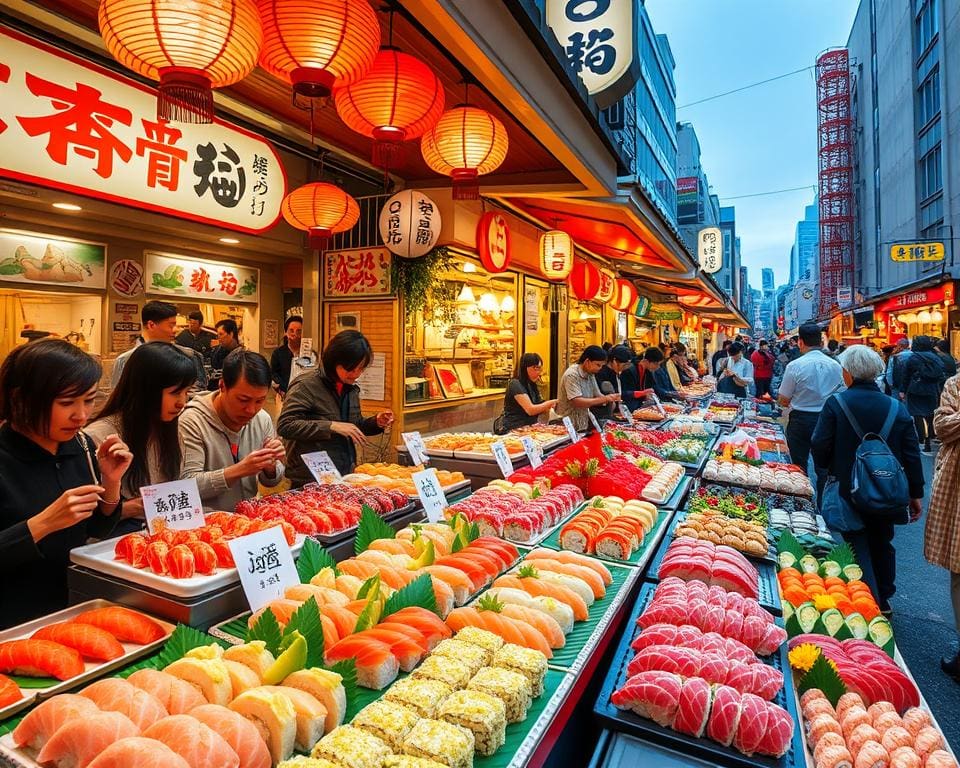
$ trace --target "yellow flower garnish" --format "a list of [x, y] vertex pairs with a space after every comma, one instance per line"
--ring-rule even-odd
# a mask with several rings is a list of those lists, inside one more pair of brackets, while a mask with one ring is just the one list
[[834, 671], [839, 675], [839, 670], [835, 662], [831, 659], [827, 659], [827, 662]]
[[819, 594], [814, 596], [814, 604], [817, 610], [821, 613], [829, 609], [835, 608], [837, 607], [835, 599], [831, 595], [825, 594]]
[[808, 672], [821, 654], [821, 649], [817, 646], [810, 643], [805, 643], [796, 647], [789, 652], [788, 657], [790, 664], [793, 669], [800, 670], [804, 672]]

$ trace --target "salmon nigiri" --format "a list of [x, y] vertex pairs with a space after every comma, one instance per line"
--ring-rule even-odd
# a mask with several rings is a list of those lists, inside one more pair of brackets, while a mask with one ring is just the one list
[[0, 675], [0, 708], [4, 708], [14, 703], [19, 701], [23, 698], [23, 694], [17, 683], [10, 678], [4, 675]]
[[471, 607], [456, 608], [447, 619], [448, 626], [457, 631], [467, 626], [472, 626], [487, 630], [502, 637], [507, 642], [540, 651], [547, 659], [552, 658], [553, 654], [551, 649], [545, 638], [537, 629], [523, 621], [510, 618], [492, 611], [481, 611]]
[[404, 539], [376, 539], [368, 545], [370, 550], [382, 551], [394, 555], [407, 555], [413, 557], [415, 554], [415, 548], [411, 540]]
[[199, 720], [189, 715], [172, 715], [156, 722], [142, 734], [146, 737], [154, 739], [165, 744], [189, 763], [192, 768], [239, 768], [240, 761], [237, 754], [222, 736]]
[[129, 718], [119, 712], [98, 712], [81, 719], [74, 719], [61, 726], [50, 738], [37, 756], [37, 762], [42, 765], [52, 765], [58, 768], [84, 768], [100, 754], [105, 748], [119, 739], [140, 735], [140, 730]]
[[203, 695], [192, 685], [170, 674], [150, 668], [146, 668], [135, 672], [127, 678], [128, 682], [140, 689], [154, 696], [166, 709], [169, 714], [184, 714], [197, 707], [207, 703]]
[[567, 563], [552, 559], [544, 558], [536, 560], [535, 567], [542, 571], [546, 571], [579, 578], [589, 586], [595, 599], [602, 599], [605, 595], [605, 586], [600, 575], [588, 567], [577, 564]]
[[126, 652], [120, 642], [110, 633], [93, 625], [64, 622], [46, 625], [30, 636], [34, 639], [42, 639], [56, 642], [76, 650], [86, 659], [101, 661], [106, 661], [118, 658]]
[[145, 729], [168, 714], [164, 707], [154, 696], [119, 678], [107, 678], [94, 683], [82, 690], [80, 694], [90, 699], [102, 710], [119, 712], [127, 716], [141, 730]]
[[211, 704], [205, 704], [190, 711], [189, 715], [197, 719], [222, 736], [239, 758], [240, 763], [239, 768], [271, 768], [271, 758], [266, 743], [253, 723], [241, 715], [223, 706]]
[[473, 585], [471, 581], [463, 571], [453, 567], [435, 564], [421, 568], [419, 572], [426, 572], [436, 579], [440, 579], [450, 586], [453, 592], [455, 605], [459, 606], [465, 604], [473, 592]]
[[453, 589], [444, 581], [436, 577], [431, 576], [431, 580], [436, 604], [439, 613], [441, 617], [445, 617], [455, 606], [455, 601]]
[[[333, 624], [336, 631], [336, 637], [341, 639], [353, 633], [356, 626], [358, 615], [352, 612], [345, 607], [329, 604], [320, 607], [321, 615], [327, 617]], [[328, 648], [330, 643], [324, 643]]]
[[329, 603], [343, 605], [349, 602], [349, 598], [340, 592], [328, 587], [317, 586], [312, 584], [297, 584], [287, 588], [284, 593], [284, 598], [306, 603], [312, 596], [320, 606]]
[[452, 630], [436, 614], [422, 607], [412, 606], [400, 610], [384, 618], [384, 622], [397, 622], [413, 627], [420, 631], [431, 645], [435, 645], [441, 640], [452, 637]]
[[72, 622], [96, 626], [108, 632], [121, 642], [131, 642], [144, 645], [163, 639], [167, 634], [166, 630], [157, 622], [151, 618], [139, 612], [120, 606], [110, 606], [84, 612], [72, 618]]
[[29, 712], [21, 721], [12, 734], [14, 744], [18, 747], [28, 747], [35, 750], [40, 750], [54, 733], [64, 724], [74, 719], [83, 720], [100, 711], [96, 704], [86, 697], [75, 694], [60, 694], [41, 703]]
[[0, 674], [16, 674], [34, 677], [54, 677], [60, 680], [66, 680], [79, 675], [85, 671], [85, 665], [79, 652], [62, 644], [47, 640], [19, 639], [0, 643]]
[[604, 585], [609, 586], [612, 582], [612, 575], [607, 567], [597, 560], [574, 552], [566, 551], [556, 551], [545, 548], [537, 548], [528, 553], [524, 561], [532, 561], [543, 558], [555, 560], [560, 562], [581, 565], [589, 568], [598, 574], [603, 581]]
[[583, 598], [570, 589], [559, 584], [541, 579], [533, 575], [526, 575], [527, 571], [521, 568], [521, 575], [510, 574], [502, 576], [495, 580], [493, 587], [504, 587], [521, 589], [534, 596], [548, 596], [566, 604], [573, 610], [575, 619], [579, 621], [588, 619], [588, 608]]
[[381, 690], [393, 681], [399, 672], [399, 662], [387, 644], [371, 638], [365, 638], [360, 635], [352, 635], [343, 639], [327, 650], [326, 657], [328, 664], [352, 658], [356, 661], [357, 679], [358, 685], [375, 690]]
[[108, 746], [98, 757], [88, 764], [88, 768], [191, 768], [189, 763], [163, 743], [154, 739], [137, 736], [121, 739]]
[[469, 549], [480, 548], [489, 550], [498, 554], [503, 564], [504, 568], [509, 568], [519, 560], [519, 552], [516, 546], [511, 543], [493, 536], [482, 536], [470, 543]]
[[470, 579], [472, 592], [476, 592], [490, 582], [490, 576], [486, 569], [477, 563], [463, 558], [458, 558], [459, 552], [454, 555], [450, 555], [436, 559], [435, 565], [447, 566], [461, 571]]
[[513, 619], [523, 621], [537, 629], [543, 636], [551, 648], [555, 649], [565, 647], [565, 636], [559, 623], [551, 616], [541, 611], [513, 604], [505, 604], [500, 611], [501, 615]]
[[375, 629], [384, 629], [404, 634], [413, 641], [428, 651], [432, 650], [439, 641], [439, 639], [431, 642], [432, 639], [415, 627], [396, 621], [386, 620], [376, 625]]
[[352, 558], [338, 563], [338, 569], [341, 573], [364, 581], [378, 574], [379, 570], [378, 566], [367, 561]]
[[366, 639], [370, 638], [382, 642], [388, 646], [400, 665], [400, 669], [405, 672], [410, 672], [419, 664], [426, 654], [427, 650], [425, 646], [409, 638], [406, 634], [394, 632], [388, 629], [384, 629], [379, 626], [354, 635], [353, 637]]
[[283, 598], [273, 600], [252, 614], [248, 620], [248, 626], [253, 627], [259, 618], [266, 610], [270, 610], [274, 615], [281, 627], [284, 627], [290, 620], [293, 614], [300, 608], [301, 604], [299, 601]]

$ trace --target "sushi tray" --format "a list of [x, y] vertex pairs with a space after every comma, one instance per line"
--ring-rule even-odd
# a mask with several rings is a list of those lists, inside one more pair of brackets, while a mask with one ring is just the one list
[[686, 500], [688, 492], [695, 481], [695, 477], [685, 474], [680, 481], [668, 499], [662, 503], [656, 504], [657, 508], [669, 511], [678, 510]]
[[[696, 738], [660, 725], [629, 710], [620, 710], [611, 703], [610, 696], [627, 681], [627, 668], [634, 655], [631, 644], [639, 632], [637, 620], [652, 599], [656, 584], [644, 584], [631, 614], [594, 708], [594, 713], [606, 727], [656, 744], [714, 765], [738, 768], [806, 768], [807, 760], [802, 733], [803, 726], [799, 715], [790, 666], [787, 655], [787, 644], [783, 643], [775, 655], [760, 660], [781, 671], [785, 684], [771, 701], [787, 711], [795, 724], [789, 750], [779, 759], [760, 755], [746, 756], [732, 747], [726, 747], [705, 737]], [[652, 765], [668, 764], [653, 761]]]
[[[8, 675], [21, 688], [24, 698], [6, 707], [0, 708], [0, 722], [38, 701], [69, 690], [106, 673], [125, 666], [161, 647], [173, 631], [175, 625], [149, 616], [163, 631], [163, 635], [148, 643], [120, 642], [123, 653], [108, 661], [95, 661], [88, 658], [83, 658], [83, 671], [65, 680], [48, 677], [31, 677]], [[84, 612], [118, 605], [107, 600], [95, 599], [72, 606], [57, 612], [0, 632], [0, 644], [17, 640], [28, 640], [37, 632], [52, 625], [67, 622]]]
[[[137, 568], [126, 562], [115, 558], [114, 551], [118, 539], [109, 539], [75, 548], [69, 554], [72, 563], [95, 572], [115, 577], [126, 582], [141, 586], [175, 598], [191, 598], [222, 590], [240, 582], [236, 568], [217, 568], [211, 575], [195, 575], [189, 578], [175, 578], [165, 575], [159, 575], [148, 569]], [[298, 555], [306, 536], [302, 534], [297, 534], [296, 543], [290, 548], [294, 558]]]
[[596, 750], [588, 768], [634, 768], [641, 765], [656, 766], [656, 768], [712, 768], [715, 763], [695, 758], [678, 750], [635, 738], [624, 733], [603, 730]]
[[[324, 546], [336, 544], [351, 538], [356, 534], [358, 526], [354, 525], [330, 534], [312, 534], [311, 537]], [[389, 523], [397, 520], [415, 510], [418, 501], [408, 497], [409, 501], [406, 505], [398, 508], [385, 515], [381, 515], [383, 521]], [[295, 558], [298, 554], [302, 546], [304, 537], [298, 534], [297, 542], [291, 550]], [[468, 479], [457, 485], [470, 484]]]
[[[782, 616], [782, 606], [777, 578], [777, 567], [775, 557], [771, 557], [761, 560], [744, 555], [747, 559], [758, 570], [758, 601], [763, 608], [775, 616]], [[660, 582], [659, 569], [668, 549], [675, 538], [673, 532], [686, 514], [681, 512], [672, 519], [646, 572], [645, 579], [652, 582]]]

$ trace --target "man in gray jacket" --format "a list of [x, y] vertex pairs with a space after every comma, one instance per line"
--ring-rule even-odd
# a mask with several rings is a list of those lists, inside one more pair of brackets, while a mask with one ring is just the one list
[[269, 365], [262, 355], [238, 348], [226, 357], [218, 391], [199, 396], [190, 401], [179, 418], [179, 431], [183, 448], [183, 478], [196, 478], [204, 507], [232, 512], [239, 501], [255, 497], [258, 492], [258, 482], [268, 487], [276, 486], [283, 479], [285, 454], [282, 442], [277, 437], [271, 417], [261, 409], [270, 389], [271, 377]]

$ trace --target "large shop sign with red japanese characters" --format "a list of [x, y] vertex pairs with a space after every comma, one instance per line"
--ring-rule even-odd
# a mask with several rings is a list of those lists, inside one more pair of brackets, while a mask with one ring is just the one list
[[259, 270], [255, 268], [195, 259], [172, 254], [145, 251], [145, 291], [150, 294], [159, 294], [202, 301], [223, 301], [233, 303], [259, 303]]
[[382, 296], [391, 294], [391, 253], [384, 247], [374, 247], [335, 251], [329, 251], [324, 254], [324, 296], [328, 298], [351, 296]]
[[0, 26], [0, 175], [148, 210], [250, 233], [266, 231], [277, 221], [287, 185], [283, 166], [273, 147], [256, 135], [217, 120], [210, 124], [173, 124], [156, 119], [156, 92], [82, 59]]

